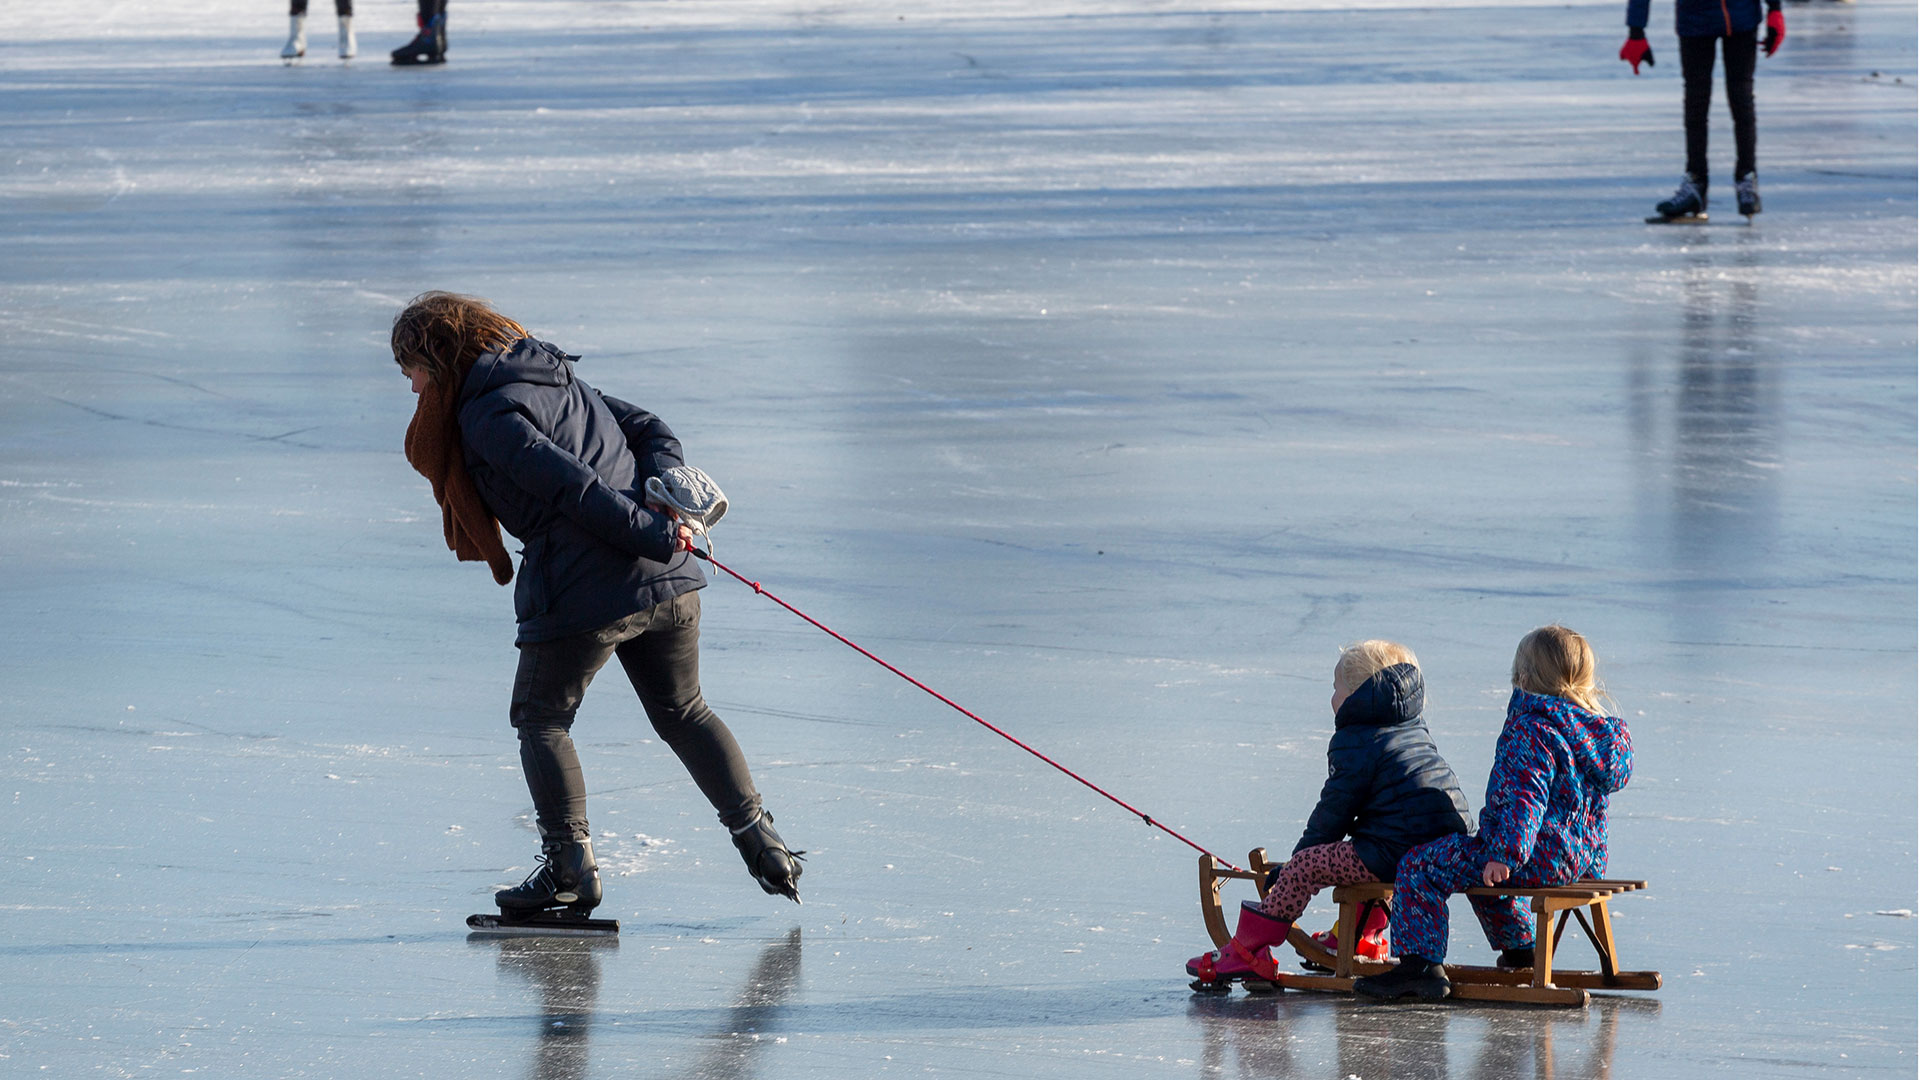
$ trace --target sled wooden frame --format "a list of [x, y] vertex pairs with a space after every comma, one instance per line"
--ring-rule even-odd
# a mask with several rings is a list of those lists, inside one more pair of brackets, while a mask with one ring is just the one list
[[[1446, 964], [1454, 998], [1577, 1007], [1588, 1003], [1587, 990], [1657, 990], [1662, 984], [1658, 971], [1620, 971], [1608, 902], [1613, 895], [1647, 888], [1645, 880], [1583, 880], [1561, 886], [1536, 888], [1474, 887], [1467, 895], [1520, 897], [1529, 900], [1536, 924], [1534, 967], [1525, 970]], [[1391, 963], [1356, 957], [1353, 947], [1365, 907], [1392, 899], [1393, 886], [1384, 882], [1334, 887], [1331, 895], [1339, 910], [1337, 926], [1338, 954], [1327, 951], [1298, 925], [1291, 930], [1288, 942], [1304, 960], [1328, 970], [1324, 973], [1279, 971], [1276, 985], [1301, 990], [1351, 992], [1354, 979], [1391, 970]], [[1223, 948], [1232, 935], [1222, 907], [1221, 888], [1229, 880], [1250, 880], [1263, 896], [1268, 873], [1277, 865], [1268, 861], [1264, 847], [1249, 851], [1247, 871], [1230, 868], [1207, 854], [1199, 858], [1199, 878], [1203, 918], [1215, 945]], [[1576, 921], [1599, 956], [1599, 970], [1555, 970], [1554, 954], [1571, 918]], [[1266, 984], [1254, 983], [1249, 990], [1267, 989]]]

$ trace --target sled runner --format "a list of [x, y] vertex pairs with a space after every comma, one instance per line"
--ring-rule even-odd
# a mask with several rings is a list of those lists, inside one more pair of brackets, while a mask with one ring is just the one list
[[[1561, 886], [1533, 888], [1474, 887], [1466, 894], [1528, 898], [1536, 923], [1533, 967], [1519, 970], [1446, 963], [1454, 998], [1584, 1007], [1588, 990], [1656, 990], [1662, 985], [1659, 972], [1619, 970], [1608, 900], [1616, 894], [1647, 888], [1644, 880], [1581, 880]], [[1338, 954], [1327, 951], [1298, 925], [1293, 928], [1288, 941], [1305, 962], [1322, 971], [1279, 972], [1274, 983], [1247, 987], [1255, 992], [1284, 988], [1350, 993], [1354, 979], [1391, 970], [1393, 963], [1356, 957], [1354, 947], [1367, 905], [1391, 902], [1394, 886], [1382, 882], [1336, 887], [1330, 893], [1338, 908]], [[1199, 867], [1202, 912], [1210, 937], [1222, 948], [1232, 936], [1223, 911], [1220, 890], [1228, 880], [1251, 880], [1264, 895], [1266, 876], [1277, 864], [1269, 863], [1264, 847], [1249, 852], [1247, 871], [1228, 867], [1210, 856], [1201, 856]], [[1600, 962], [1597, 970], [1556, 970], [1554, 953], [1571, 920], [1576, 922], [1595, 949]], [[1217, 988], [1196, 982], [1195, 989], [1203, 992]]]

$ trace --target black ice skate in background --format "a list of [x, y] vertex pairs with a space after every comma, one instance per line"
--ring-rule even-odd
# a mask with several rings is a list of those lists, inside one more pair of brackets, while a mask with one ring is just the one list
[[424, 66], [444, 63], [447, 46], [446, 21], [446, 0], [419, 0], [417, 19], [418, 33], [412, 41], [390, 53], [393, 66]]

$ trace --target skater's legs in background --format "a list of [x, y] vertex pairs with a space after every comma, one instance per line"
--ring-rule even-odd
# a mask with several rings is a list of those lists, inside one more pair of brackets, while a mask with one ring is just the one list
[[1757, 58], [1757, 31], [1748, 31], [1726, 38], [1724, 46], [1725, 84], [1733, 123], [1737, 157], [1734, 174], [1737, 179], [1755, 171], [1756, 126], [1754, 100], [1754, 76]]
[[1305, 848], [1295, 853], [1276, 873], [1261, 904], [1264, 914], [1289, 923], [1297, 922], [1314, 894], [1326, 887], [1378, 881], [1376, 877], [1357, 856], [1351, 843], [1345, 841]]
[[761, 806], [746, 761], [730, 730], [705, 702], [700, 686], [698, 649], [700, 605], [698, 592], [689, 592], [641, 613], [642, 633], [618, 645], [616, 653], [657, 733], [676, 754], [729, 829], [739, 829], [756, 819]]
[[1718, 38], [1709, 36], [1691, 37], [1679, 37], [1679, 48], [1684, 86], [1684, 114], [1686, 149], [1686, 173], [1692, 176], [1704, 195], [1708, 181], [1708, 119], [1712, 93], [1712, 79]]
[[631, 632], [632, 617], [602, 629], [553, 641], [522, 645], [512, 696], [509, 718], [519, 734], [523, 769], [543, 839], [584, 840], [589, 835], [586, 817], [586, 792], [580, 764], [569, 731], [589, 683], [612, 655], [617, 641]]

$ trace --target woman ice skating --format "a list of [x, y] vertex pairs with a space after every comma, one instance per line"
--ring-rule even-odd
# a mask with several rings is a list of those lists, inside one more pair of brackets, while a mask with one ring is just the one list
[[591, 388], [573, 374], [573, 357], [540, 340], [478, 298], [432, 291], [415, 298], [393, 321], [391, 349], [419, 400], [405, 439], [406, 458], [431, 481], [449, 546], [462, 560], [485, 560], [503, 586], [515, 577], [500, 537], [501, 525], [525, 546], [514, 594], [519, 658], [509, 711], [541, 838], [541, 865], [520, 885], [495, 895], [504, 916], [532, 918], [553, 908], [583, 918], [603, 897], [586, 817], [586, 787], [570, 730], [588, 684], [609, 659], [617, 657], [655, 730], [682, 762], [728, 829], [751, 874], [766, 892], [798, 899], [799, 864], [775, 830], [732, 733], [702, 698], [698, 666], [701, 572], [687, 550], [691, 532], [664, 507], [645, 503], [644, 482], [683, 466], [680, 443], [659, 417]]
[[392, 66], [421, 66], [444, 63], [447, 46], [446, 19], [447, 0], [418, 0], [418, 11], [416, 19], [418, 31], [415, 38], [390, 54]]
[[[1354, 992], [1380, 998], [1411, 996], [1432, 1001], [1447, 997], [1452, 987], [1442, 965], [1448, 946], [1447, 898], [1473, 886], [1545, 887], [1605, 875], [1608, 795], [1623, 789], [1631, 775], [1632, 745], [1624, 720], [1603, 713], [1593, 652], [1581, 634], [1551, 624], [1526, 634], [1515, 653], [1507, 718], [1497, 744], [1478, 836], [1448, 836], [1410, 850], [1399, 864], [1391, 932], [1400, 960], [1394, 970], [1355, 981]], [[1524, 968], [1532, 965], [1534, 926], [1517, 898], [1473, 896], [1470, 902], [1503, 968]]]
[[[280, 55], [289, 64], [305, 55], [307, 43], [306, 24], [308, 0], [291, 0], [290, 11], [290, 36]], [[353, 28], [353, 15], [352, 0], [334, 0], [338, 21], [338, 54], [341, 59], [352, 59], [357, 53], [357, 45]]]
[[1329, 776], [1290, 860], [1275, 872], [1262, 901], [1244, 901], [1235, 935], [1224, 948], [1193, 958], [1186, 968], [1199, 982], [1220, 985], [1251, 978], [1272, 981], [1278, 968], [1268, 948], [1283, 943], [1314, 893], [1327, 886], [1394, 880], [1397, 866], [1407, 849], [1438, 837], [1471, 832], [1474, 823], [1455, 774], [1440, 755], [1423, 721], [1424, 683], [1416, 658], [1408, 648], [1390, 641], [1372, 640], [1344, 648], [1335, 666], [1332, 700], [1336, 726], [1328, 748]]
[[[1761, 211], [1755, 160], [1755, 118], [1753, 80], [1756, 63], [1756, 34], [1765, 21], [1764, 52], [1771, 58], [1787, 36], [1780, 0], [1765, 0], [1764, 21], [1760, 0], [1676, 0], [1676, 22], [1684, 87], [1686, 171], [1674, 195], [1658, 204], [1652, 222], [1703, 221], [1707, 218], [1709, 175], [1707, 156], [1709, 115], [1716, 45], [1720, 46], [1736, 145], [1735, 188], [1737, 211], [1750, 218]], [[1619, 54], [1638, 75], [1640, 63], [1654, 65], [1654, 56], [1644, 34], [1651, 0], [1629, 0], [1627, 15], [1629, 35]]]

